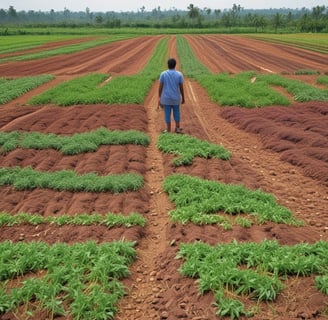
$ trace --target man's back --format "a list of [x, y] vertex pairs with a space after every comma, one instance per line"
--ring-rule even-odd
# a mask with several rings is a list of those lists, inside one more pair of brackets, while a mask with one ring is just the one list
[[182, 73], [173, 69], [169, 69], [167, 70], [162, 72], [160, 76], [160, 83], [163, 84], [163, 91], [161, 97], [161, 103], [164, 105], [176, 105], [180, 103], [180, 94], [181, 96], [180, 88], [180, 84], [182, 84], [184, 80], [183, 79]]

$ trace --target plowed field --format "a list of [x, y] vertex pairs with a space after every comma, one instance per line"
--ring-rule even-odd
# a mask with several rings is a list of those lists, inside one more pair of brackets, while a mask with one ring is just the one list
[[[1, 167], [29, 166], [42, 171], [70, 169], [80, 173], [94, 172], [101, 174], [132, 172], [142, 174], [146, 183], [139, 191], [120, 194], [71, 192], [60, 192], [41, 189], [18, 191], [9, 186], [0, 187], [0, 210], [14, 214], [21, 212], [38, 213], [45, 216], [63, 214], [120, 212], [124, 214], [139, 212], [147, 219], [146, 227], [118, 228], [44, 225], [34, 226], [23, 225], [0, 228], [0, 240], [26, 241], [39, 240], [49, 243], [62, 242], [70, 243], [93, 240], [100, 243], [117, 239], [137, 241], [137, 259], [131, 267], [131, 276], [125, 280], [127, 295], [120, 302], [117, 320], [138, 319], [142, 320], [159, 319], [217, 319], [213, 293], [200, 295], [195, 280], [181, 276], [178, 270], [183, 261], [175, 259], [180, 243], [201, 240], [210, 244], [225, 243], [235, 240], [260, 242], [264, 239], [274, 239], [283, 244], [294, 244], [328, 239], [328, 103], [315, 102], [295, 103], [288, 107], [272, 106], [261, 109], [247, 110], [234, 107], [222, 107], [211, 102], [204, 89], [191, 79], [185, 79], [186, 104], [182, 106], [182, 127], [187, 134], [222, 145], [232, 153], [230, 161], [197, 158], [191, 166], [174, 168], [170, 163], [173, 156], [159, 152], [156, 146], [157, 138], [164, 127], [163, 114], [157, 107], [158, 87], [156, 82], [142, 105], [81, 105], [62, 107], [52, 105], [30, 106], [26, 104], [30, 97], [62, 82], [82, 74], [93, 72], [128, 75], [138, 73], [146, 64], [160, 38], [153, 36], [122, 41], [64, 56], [59, 56], [35, 61], [11, 62], [0, 65], [0, 76], [15, 77], [42, 74], [54, 74], [56, 79], [7, 104], [0, 107], [0, 131], [19, 130], [61, 134], [73, 134], [103, 127], [122, 130], [135, 129], [147, 133], [151, 138], [150, 146], [102, 146], [96, 152], [73, 156], [65, 156], [54, 150], [29, 150], [17, 149], [0, 157]], [[188, 174], [225, 183], [242, 184], [253, 190], [260, 189], [275, 196], [278, 202], [292, 211], [295, 217], [306, 222], [305, 226], [299, 227], [268, 223], [247, 228], [233, 226], [232, 230], [224, 230], [220, 227], [172, 223], [167, 213], [175, 207], [161, 187], [165, 177], [174, 172]], [[236, 73], [247, 70], [282, 74], [301, 69], [312, 69], [327, 73], [327, 56], [287, 46], [266, 43], [236, 36], [186, 36], [197, 57], [212, 71]], [[258, 304], [261, 311], [251, 319], [326, 319], [328, 298], [314, 287], [314, 277], [290, 277], [275, 302]], [[175, 36], [171, 36], [169, 42], [170, 56], [176, 56]], [[20, 319], [19, 314], [0, 314], [0, 319]], [[300, 80], [313, 84], [313, 76], [298, 76]], [[256, 305], [254, 301], [244, 300], [246, 306]]]

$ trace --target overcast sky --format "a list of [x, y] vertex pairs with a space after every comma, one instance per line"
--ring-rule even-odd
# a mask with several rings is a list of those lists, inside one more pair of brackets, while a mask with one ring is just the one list
[[88, 7], [91, 12], [102, 11], [100, 12], [114, 11], [118, 12], [125, 11], [137, 11], [144, 6], [146, 11], [150, 11], [156, 8], [160, 7], [162, 10], [174, 8], [184, 10], [191, 4], [201, 9], [206, 8], [223, 10], [224, 9], [231, 9], [234, 3], [246, 9], [288, 8], [295, 9], [300, 9], [304, 7], [311, 9], [318, 5], [324, 5], [325, 0], [318, 2], [318, 0], [288, 0], [290, 1], [282, 0], [269, 1], [251, 0], [230, 1], [226, 0], [174, 0], [116, 0], [62, 0], [48, 1], [44, 0], [0, 0], [0, 9], [8, 9], [11, 5], [18, 11], [27, 10], [42, 11], [49, 11], [53, 9], [56, 11], [62, 11], [65, 7], [71, 11], [85, 11]]

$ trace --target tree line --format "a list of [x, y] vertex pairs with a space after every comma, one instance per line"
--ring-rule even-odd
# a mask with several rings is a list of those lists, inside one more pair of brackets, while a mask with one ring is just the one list
[[26, 11], [17, 11], [12, 5], [7, 9], [0, 9], [0, 25], [5, 26], [15, 25], [30, 26], [57, 26], [66, 27], [93, 26], [109, 28], [131, 27], [156, 28], [224, 28], [231, 32], [243, 28], [247, 28], [247, 32], [267, 32], [273, 30], [276, 32], [281, 32], [286, 29], [289, 32], [328, 32], [328, 7], [319, 5], [310, 9], [304, 7], [300, 9], [245, 9], [239, 5], [233, 4], [232, 8], [223, 10], [206, 8], [200, 8], [191, 3], [185, 10], [178, 10], [174, 8], [167, 10], [162, 10], [159, 6], [149, 11], [143, 6], [135, 12], [116, 12], [112, 11], [106, 12], [92, 12], [87, 7], [85, 11], [73, 12], [66, 8], [61, 11], [50, 10], [45, 12], [32, 10]]

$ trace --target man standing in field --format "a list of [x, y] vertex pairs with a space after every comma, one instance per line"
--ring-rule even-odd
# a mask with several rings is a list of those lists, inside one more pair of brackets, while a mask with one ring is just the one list
[[182, 128], [180, 128], [180, 103], [183, 104], [185, 103], [184, 92], [184, 88], [183, 86], [184, 80], [183, 76], [181, 72], [175, 70], [176, 65], [176, 61], [173, 57], [168, 60], [168, 70], [162, 72], [159, 79], [159, 106], [163, 108], [164, 112], [164, 119], [166, 124], [166, 128], [165, 132], [171, 132], [171, 114], [173, 110], [173, 117], [176, 125], [175, 130], [176, 133], [182, 133]]

